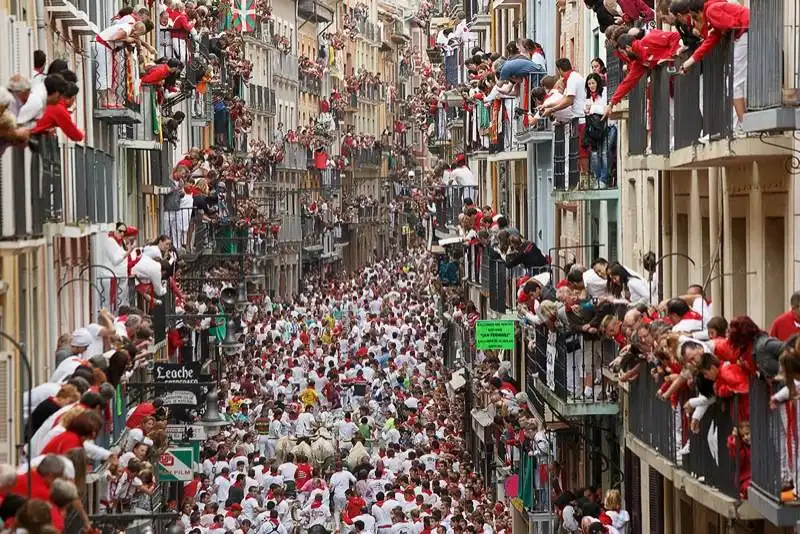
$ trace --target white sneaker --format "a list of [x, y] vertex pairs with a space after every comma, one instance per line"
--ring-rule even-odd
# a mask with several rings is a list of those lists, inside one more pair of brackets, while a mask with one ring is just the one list
[[706, 134], [698, 138], [698, 143], [702, 144], [704, 145], [709, 143], [710, 138], [708, 134]]
[[585, 400], [589, 401], [593, 401], [594, 399], [594, 388], [588, 386], [584, 388], [583, 396]]
[[741, 122], [737, 122], [737, 123], [734, 128], [733, 135], [734, 138], [743, 138], [747, 136], [747, 132], [744, 130], [743, 125]]

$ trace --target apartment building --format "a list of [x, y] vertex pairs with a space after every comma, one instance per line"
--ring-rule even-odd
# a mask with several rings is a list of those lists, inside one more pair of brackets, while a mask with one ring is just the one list
[[[702, 284], [716, 314], [729, 318], [746, 314], [765, 329], [787, 307], [789, 295], [798, 287], [797, 269], [796, 74], [786, 43], [797, 37], [782, 30], [796, 23], [796, 14], [787, 2], [751, 2], [747, 105], [743, 126], [748, 135], [734, 134], [731, 84], [732, 50], [726, 42], [690, 74], [671, 78], [664, 67], [654, 70], [635, 88], [611, 118], [617, 130], [616, 179], [602, 187], [584, 182], [576, 136], [563, 126], [539, 123], [533, 128], [514, 115], [513, 107], [527, 108], [527, 91], [539, 83], [535, 74], [520, 90], [521, 98], [504, 100], [496, 144], [492, 145], [481, 130], [482, 102], [472, 100], [460, 120], [447, 119], [446, 135], [436, 142], [437, 156], [466, 151], [469, 167], [478, 179], [478, 204], [491, 206], [551, 258], [551, 275], [561, 280], [565, 264], [585, 264], [599, 256], [617, 260], [634, 271], [644, 272], [642, 258], [651, 251], [659, 264], [651, 279], [661, 299], [682, 294], [690, 284]], [[461, 245], [464, 295], [476, 305], [482, 319], [517, 319], [516, 349], [497, 351], [541, 418], [550, 438], [549, 463], [558, 462], [557, 479], [562, 489], [595, 486], [620, 489], [632, 518], [628, 533], [742, 532], [789, 533], [799, 520], [797, 507], [781, 499], [787, 460], [781, 444], [788, 443], [783, 414], [769, 410], [763, 382], [751, 382], [750, 407], [752, 478], [746, 497], [738, 491], [746, 469], [726, 441], [734, 424], [728, 404], [717, 405], [703, 420], [697, 433], [682, 430], [681, 406], [657, 399], [657, 385], [646, 375], [620, 385], [606, 367], [617, 351], [607, 340], [578, 333], [551, 333], [518, 312], [518, 281], [524, 271], [488, 257], [478, 243]], [[462, 6], [469, 31], [469, 45], [502, 53], [505, 44], [520, 36], [530, 37], [544, 48], [548, 73], [555, 73], [554, 59], [567, 56], [579, 73], [589, 73], [593, 57], [607, 62], [609, 95], [614, 91], [624, 71], [606, 45], [593, 14], [578, 2], [465, 2]], [[502, 495], [508, 475], [517, 473], [520, 485], [550, 494], [537, 477], [527, 478], [524, 458], [510, 457], [493, 422], [498, 408], [478, 391], [466, 397], [472, 417], [464, 438], [473, 446], [477, 469]], [[515, 504], [514, 532], [550, 533], [556, 524], [549, 508], [521, 490]], [[450, 349], [445, 359], [469, 379], [477, 360], [474, 334], [455, 319], [448, 333]], [[464, 194], [459, 189], [442, 203], [438, 236], [451, 236]], [[595, 390], [590, 401], [573, 393], [587, 376], [592, 376]], [[457, 27], [458, 17], [439, 21], [441, 27]], [[449, 93], [446, 103], [460, 106], [462, 98]], [[428, 57], [435, 63], [441, 50], [429, 50]], [[470, 52], [463, 42], [456, 54]]]

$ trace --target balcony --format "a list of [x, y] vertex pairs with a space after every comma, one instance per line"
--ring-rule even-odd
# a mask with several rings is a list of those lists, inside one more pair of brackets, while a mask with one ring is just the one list
[[296, 143], [284, 143], [284, 159], [276, 165], [278, 169], [291, 170], [306, 170], [308, 166], [308, 154], [305, 147]]
[[[800, 401], [791, 401], [772, 410], [769, 406], [769, 398], [772, 392], [764, 381], [753, 379], [750, 386], [750, 412], [752, 480], [748, 493], [748, 503], [754, 506], [764, 518], [775, 525], [788, 527], [796, 525], [800, 520], [800, 503], [797, 498], [800, 481], [800, 470], [797, 465], [800, 428], [796, 414], [800, 413]], [[789, 484], [793, 485], [794, 491], [784, 490]]]
[[0, 237], [5, 238], [35, 236], [41, 236], [45, 223], [63, 221], [62, 162], [62, 154], [56, 136], [40, 136], [40, 151], [37, 155], [23, 146], [8, 148], [4, 157], [0, 159], [0, 179], [4, 191], [8, 191], [8, 198], [0, 206]]
[[[120, 125], [118, 130], [119, 136], [119, 146], [127, 148], [143, 150], [159, 150], [162, 146], [160, 135], [161, 130], [158, 123], [153, 119], [161, 116], [161, 111], [157, 101], [156, 90], [152, 87], [143, 87], [141, 97], [141, 112], [142, 121], [135, 124], [128, 124]], [[169, 133], [164, 130], [164, 134]]]
[[330, 168], [319, 171], [320, 183], [321, 188], [326, 189], [340, 189], [342, 185], [341, 178], [341, 171], [337, 169], [331, 169]]
[[515, 130], [516, 142], [520, 144], [531, 143], [552, 142], [553, 138], [553, 134], [552, 123], [548, 118], [544, 118], [533, 121], [529, 116], [530, 113], [535, 113], [535, 109], [531, 109], [531, 100], [530, 91], [539, 86], [542, 78], [546, 73], [531, 73], [522, 84], [518, 108], [519, 110], [514, 118], [515, 122]]
[[494, 161], [522, 160], [527, 158], [527, 150], [524, 144], [518, 140], [518, 121], [516, 117], [518, 116], [519, 98], [504, 98], [502, 102], [504, 110], [502, 111], [503, 119], [497, 134], [496, 142], [490, 144], [489, 149], [490, 155], [488, 159]]
[[753, 382], [749, 390], [750, 408], [752, 479], [747, 498], [748, 507], [742, 508], [743, 501], [741, 492], [746, 488], [739, 484], [748, 478], [742, 460], [744, 453], [741, 443], [730, 437], [737, 424], [739, 398], [721, 399], [717, 398], [699, 422], [696, 432], [690, 430], [681, 408], [688, 399], [685, 394], [674, 400], [675, 408], [670, 399], [662, 400], [656, 396], [662, 386], [652, 378], [648, 363], [641, 363], [638, 377], [630, 382], [627, 395], [629, 410], [627, 446], [637, 455], [697, 501], [725, 516], [752, 519], [762, 517], [752, 509], [757, 508], [766, 519], [775, 524], [794, 525], [799, 517], [800, 507], [780, 504], [780, 486], [782, 457], [780, 451], [786, 444], [786, 440], [779, 441], [780, 430], [784, 428], [779, 413], [769, 410], [767, 387]]
[[249, 88], [248, 105], [251, 110], [256, 113], [263, 113], [267, 115], [276, 115], [276, 95], [273, 89], [257, 85], [250, 83]]
[[327, 4], [318, 0], [298, 0], [297, 7], [297, 12], [299, 17], [307, 21], [314, 23], [330, 23], [333, 19], [333, 12]]
[[452, 137], [448, 125], [447, 109], [442, 108], [438, 108], [433, 120], [434, 127], [433, 131], [429, 136], [427, 141], [428, 149], [431, 153], [443, 158], [445, 157], [445, 148], [452, 145]]
[[286, 54], [278, 52], [273, 54], [272, 68], [273, 76], [288, 82], [298, 82], [299, 76], [299, 61], [297, 56], [293, 54]]
[[[791, 140], [783, 136], [776, 136], [769, 143], [734, 132], [733, 92], [733, 73], [734, 41], [726, 37], [697, 65], [691, 68], [687, 75], [675, 76], [665, 65], [654, 69], [628, 94], [628, 119], [629, 157], [625, 164], [628, 169], [655, 169], [704, 167], [728, 164], [773, 156], [785, 158], [791, 150]], [[751, 43], [751, 55], [760, 55]], [[754, 84], [767, 83], [763, 80]]]
[[368, 167], [380, 167], [382, 158], [382, 152], [376, 148], [372, 148], [370, 149], [354, 149], [352, 159], [355, 168]]
[[491, 26], [491, 16], [489, 10], [489, 3], [485, 0], [466, 0], [465, 4], [466, 10], [466, 20], [471, 21], [470, 28], [473, 31], [488, 31]]
[[483, 256], [483, 247], [479, 244], [473, 244], [466, 246], [464, 257], [464, 272], [466, 280], [471, 284], [479, 286], [481, 285], [481, 260]]
[[434, 202], [437, 227], [441, 232], [448, 232], [448, 228], [455, 229], [458, 223], [458, 217], [462, 212], [465, 199], [473, 199], [477, 198], [478, 192], [478, 186], [467, 186], [451, 185], [444, 188], [441, 194], [437, 196]]
[[[619, 412], [619, 406], [601, 370], [617, 356], [617, 348], [614, 341], [570, 330], [551, 330], [545, 325], [525, 327], [525, 337], [533, 340], [533, 349], [526, 348], [529, 352], [529, 360], [536, 368], [534, 389], [552, 409], [566, 418], [589, 416], [614, 415]], [[663, 425], [665, 421], [658, 421]]]
[[[102, 30], [95, 25], [97, 18], [96, 13], [91, 13], [94, 9], [95, 3], [84, 0], [77, 0], [75, 3], [68, 0], [45, 0], [44, 5], [46, 13], [61, 23], [68, 33], [75, 35], [96, 35]], [[11, 35], [12, 31], [11, 29], [3, 34]]]
[[358, 94], [359, 99], [372, 103], [380, 102], [384, 97], [384, 89], [382, 85], [370, 84], [360, 88]]
[[442, 64], [444, 60], [442, 49], [438, 47], [429, 47], [426, 52], [429, 60], [431, 64]]
[[401, 44], [409, 42], [411, 38], [406, 23], [401, 20], [395, 20], [393, 30], [391, 34], [391, 41], [397, 44]]
[[310, 76], [309, 75], [301, 74], [299, 77], [299, 83], [300, 91], [317, 97], [321, 97], [322, 83], [321, 79]]
[[127, 68], [129, 62], [135, 61], [135, 57], [124, 48], [113, 50], [95, 41], [91, 41], [94, 70], [94, 118], [110, 124], [136, 124], [142, 122], [141, 105], [142, 94], [134, 90], [135, 86], [134, 80], [130, 79], [129, 72], [139, 72], [135, 66], [133, 70]]
[[797, 2], [792, 0], [753, 0], [750, 4], [750, 25], [748, 34], [747, 107], [743, 123], [745, 131], [760, 132], [790, 131], [800, 129], [800, 68], [797, 57], [800, 37], [800, 28], [797, 23]]
[[367, 20], [363, 20], [357, 23], [357, 36], [367, 40], [368, 42], [376, 43], [380, 41], [380, 34], [378, 26]]

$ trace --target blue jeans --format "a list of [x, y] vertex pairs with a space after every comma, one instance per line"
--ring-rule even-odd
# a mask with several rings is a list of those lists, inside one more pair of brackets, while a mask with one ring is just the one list
[[608, 187], [610, 169], [609, 164], [610, 159], [615, 156], [615, 151], [617, 135], [617, 129], [615, 125], [609, 125], [607, 129], [606, 136], [599, 147], [592, 149], [590, 156], [590, 168], [593, 175], [600, 183], [602, 187]]

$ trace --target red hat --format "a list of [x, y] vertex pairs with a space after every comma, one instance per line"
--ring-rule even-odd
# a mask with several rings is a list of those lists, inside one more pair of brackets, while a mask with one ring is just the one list
[[230, 510], [233, 511], [240, 511], [242, 510], [242, 506], [240, 504], [236, 503], [235, 503], [230, 506]]
[[530, 275], [524, 275], [519, 279], [517, 283], [517, 287], [518, 289], [520, 288], [531, 278]]
[[456, 156], [455, 161], [457, 163], [465, 163], [466, 161], [466, 156], [462, 153], [460, 153]]
[[124, 234], [125, 237], [132, 237], [137, 236], [139, 232], [138, 230], [139, 229], [134, 226], [127, 226], [125, 231]]

